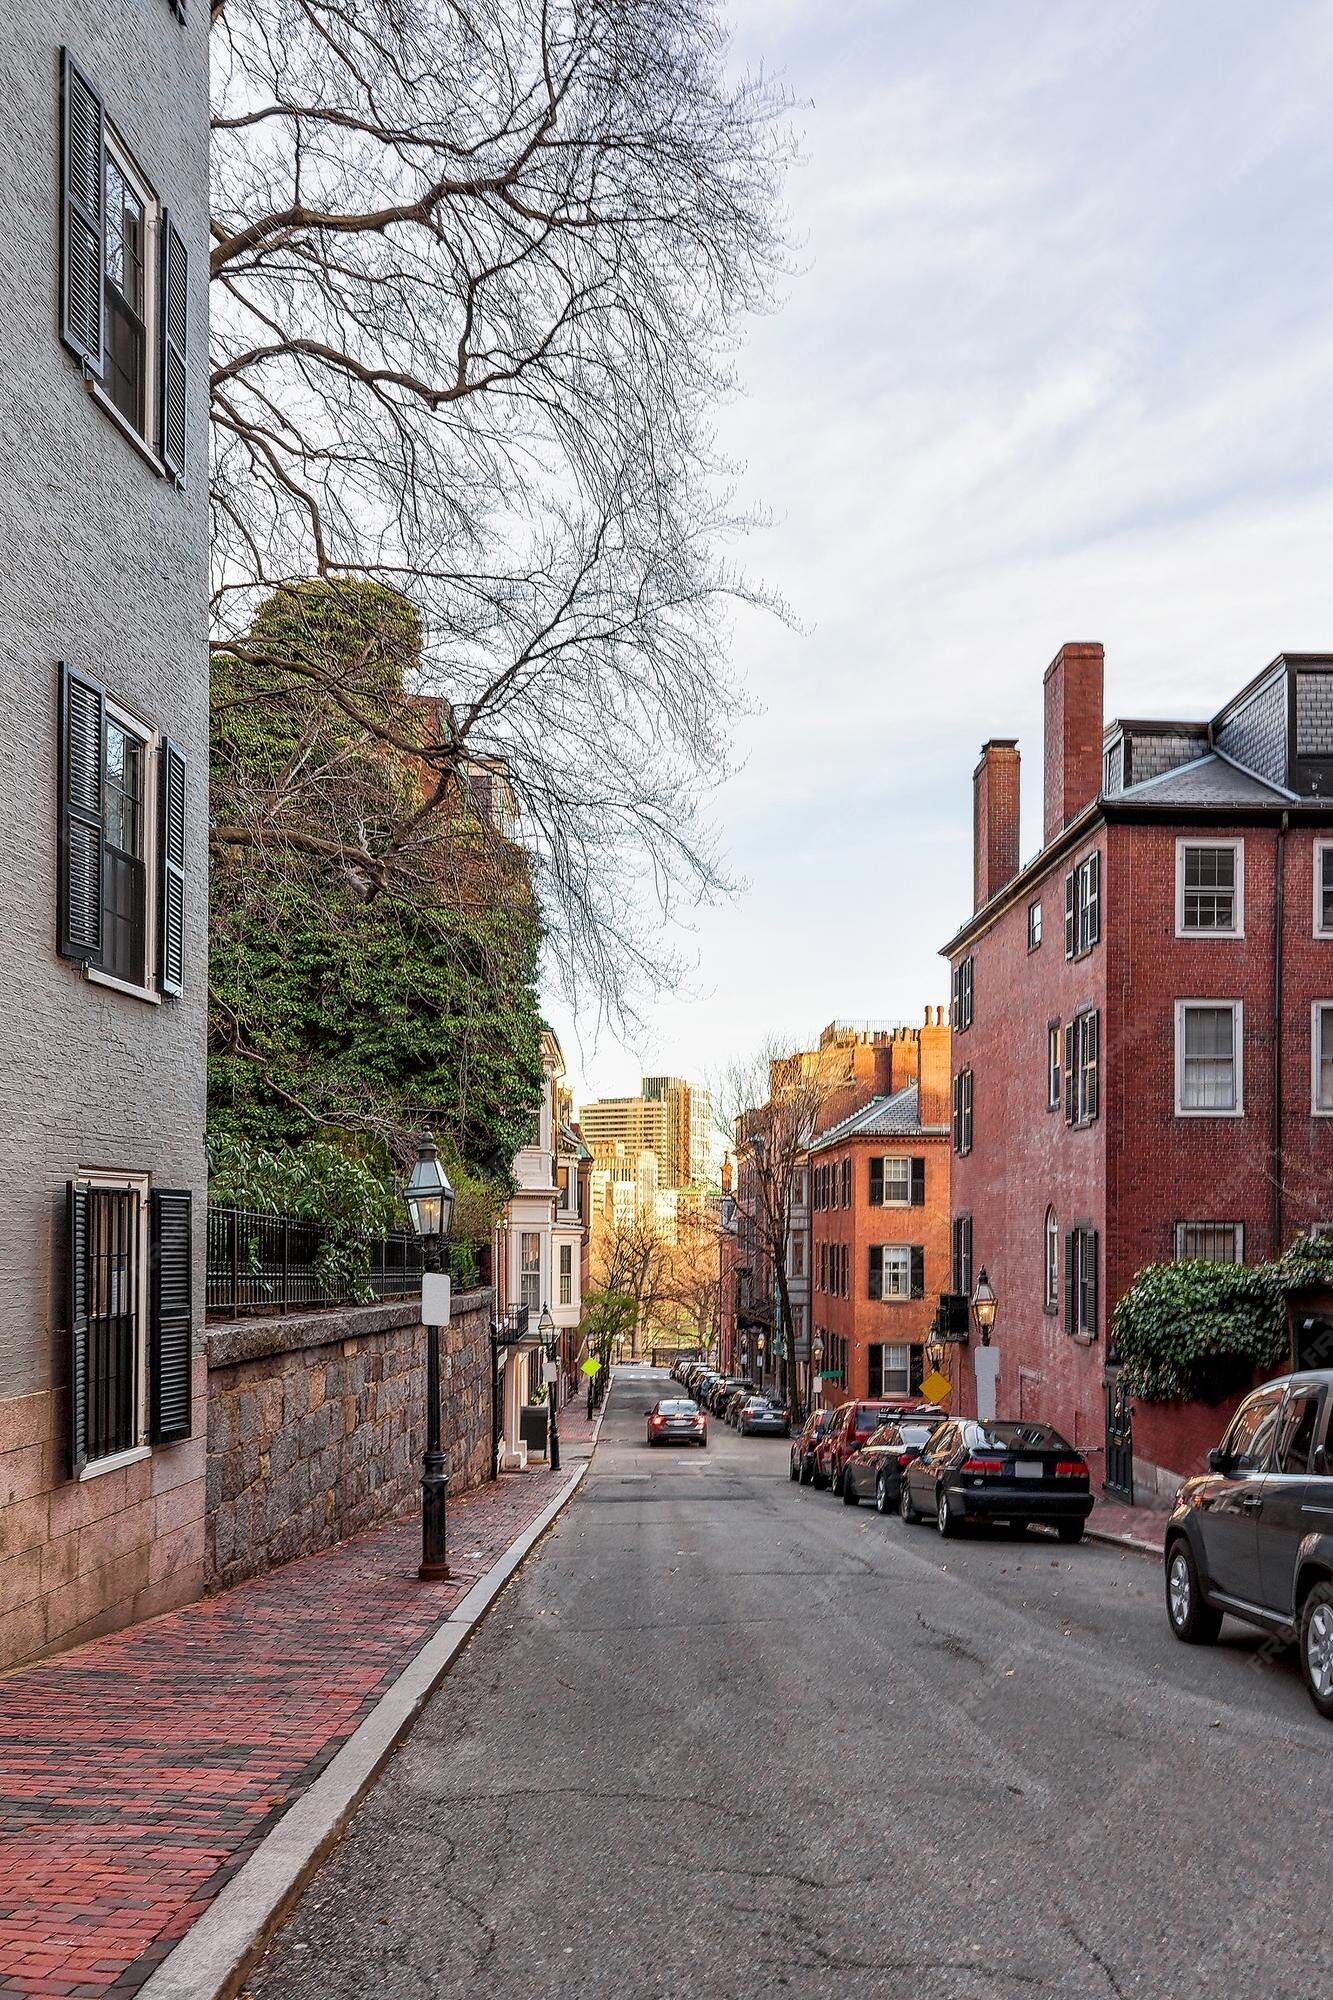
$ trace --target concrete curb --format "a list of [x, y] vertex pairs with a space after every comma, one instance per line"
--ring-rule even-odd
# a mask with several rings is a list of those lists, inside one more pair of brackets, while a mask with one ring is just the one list
[[591, 1459], [581, 1462], [552, 1501], [508, 1549], [498, 1564], [475, 1584], [446, 1617], [311, 1786], [284, 1815], [180, 1941], [138, 1989], [137, 2000], [232, 2000], [309, 1880], [342, 1833], [361, 1800], [408, 1731], [478, 1622], [582, 1482]]
[[1152, 1543], [1135, 1536], [1118, 1534], [1108, 1530], [1102, 1530], [1089, 1526], [1085, 1531], [1086, 1538], [1136, 1553], [1161, 1562], [1163, 1555], [1162, 1545]]

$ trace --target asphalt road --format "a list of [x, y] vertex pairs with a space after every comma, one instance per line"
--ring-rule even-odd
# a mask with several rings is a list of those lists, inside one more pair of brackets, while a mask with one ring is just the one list
[[1309, 1707], [1294, 1662], [1228, 1622], [1217, 1649], [1185, 1649], [1168, 1633], [1156, 1563], [1106, 1547], [994, 1535], [954, 1542], [788, 1482], [786, 1444], [715, 1429], [709, 1452], [645, 1450], [642, 1412], [664, 1378], [620, 1371], [586, 1485], [486, 1619], [250, 1983], [257, 2000], [442, 2000], [481, 1992], [674, 2000], [677, 1995], [907, 1995], [937, 2000], [1152, 1995], [1308, 2000], [1333, 1985], [1333, 1731]]

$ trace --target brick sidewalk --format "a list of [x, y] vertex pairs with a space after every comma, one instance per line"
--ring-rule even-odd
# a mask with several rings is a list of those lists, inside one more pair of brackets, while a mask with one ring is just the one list
[[1164, 1511], [1128, 1505], [1108, 1500], [1099, 1496], [1088, 1524], [1090, 1531], [1102, 1534], [1129, 1538], [1139, 1545], [1149, 1545], [1160, 1553], [1164, 1546], [1164, 1534], [1167, 1515]]
[[137, 1990], [298, 1794], [306, 1790], [441, 1621], [559, 1491], [590, 1448], [592, 1427], [573, 1403], [560, 1427], [570, 1455], [559, 1476], [544, 1468], [510, 1476], [450, 1504], [449, 1549], [456, 1576], [442, 1585], [418, 1581], [419, 1522], [374, 1530], [227, 1592], [0, 1679], [0, 1996], [128, 1996]]

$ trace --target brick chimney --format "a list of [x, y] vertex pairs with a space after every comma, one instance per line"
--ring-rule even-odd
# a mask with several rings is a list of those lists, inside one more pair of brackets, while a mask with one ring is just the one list
[[979, 910], [1019, 872], [1019, 842], [1020, 756], [1015, 739], [992, 739], [983, 746], [981, 758], [974, 771], [974, 910]]
[[918, 1038], [918, 1055], [919, 1117], [922, 1125], [948, 1128], [950, 1124], [952, 1084], [951, 1057], [951, 1034], [945, 1007], [925, 1008], [925, 1021]]
[[1056, 838], [1062, 829], [1100, 793], [1102, 781], [1104, 649], [1101, 643], [1065, 643], [1049, 667], [1044, 680], [1044, 846]]

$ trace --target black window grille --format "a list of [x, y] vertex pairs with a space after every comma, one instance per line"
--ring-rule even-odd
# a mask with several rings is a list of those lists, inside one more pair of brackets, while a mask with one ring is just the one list
[[134, 1448], [138, 1439], [140, 1322], [140, 1196], [136, 1189], [87, 1189], [87, 1298], [86, 1457], [92, 1461]]

